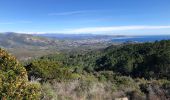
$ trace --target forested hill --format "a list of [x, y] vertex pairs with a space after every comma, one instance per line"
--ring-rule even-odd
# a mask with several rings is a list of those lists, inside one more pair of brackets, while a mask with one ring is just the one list
[[118, 49], [114, 49], [114, 47], [109, 47], [103, 51], [106, 53], [101, 57], [97, 59], [95, 63], [96, 63], [95, 69], [96, 71], [105, 70], [111, 70], [118, 73], [125, 75], [130, 75], [134, 77], [156, 78], [170, 78], [170, 40], [164, 40], [159, 42], [157, 41], [153, 43], [134, 44], [131, 44], [123, 46]]
[[94, 51], [88, 53], [62, 54], [53, 55], [42, 57], [41, 58], [41, 59], [45, 59], [62, 62], [65, 66], [72, 66], [76, 67], [81, 70], [85, 70], [88, 72], [101, 71], [105, 70], [106, 71], [111, 71], [124, 75], [135, 77], [156, 78], [170, 78], [170, 40], [164, 40], [159, 42], [157, 41], [153, 43], [130, 44], [129, 44], [118, 46], [111, 46], [106, 48], [106, 49]]
[[[72, 98], [69, 100], [75, 100], [75, 98], [79, 99], [84, 98], [84, 100], [107, 100], [109, 97], [109, 100], [113, 100], [117, 97], [127, 97], [131, 100], [169, 100], [170, 96], [170, 40], [165, 40], [161, 41], [152, 43], [130, 44], [126, 44], [117, 46], [110, 46], [104, 49], [92, 51], [87, 53], [77, 52], [65, 54], [63, 53], [46, 56], [33, 60], [29, 62], [25, 65], [30, 80], [33, 78], [41, 79], [43, 93], [42, 95], [47, 98], [57, 98], [61, 97], [65, 100], [65, 98]], [[53, 95], [48, 95], [49, 91]]]

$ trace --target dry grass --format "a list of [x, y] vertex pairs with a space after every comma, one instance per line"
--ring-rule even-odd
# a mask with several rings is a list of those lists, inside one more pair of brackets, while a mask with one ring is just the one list
[[124, 97], [125, 95], [123, 91], [115, 92], [114, 91], [113, 84], [106, 82], [108, 83], [95, 82], [91, 82], [79, 80], [73, 80], [75, 81], [67, 82], [53, 82], [52, 84], [48, 83], [44, 83], [42, 86], [42, 90], [44, 94], [43, 95], [43, 100], [112, 100], [116, 97]]

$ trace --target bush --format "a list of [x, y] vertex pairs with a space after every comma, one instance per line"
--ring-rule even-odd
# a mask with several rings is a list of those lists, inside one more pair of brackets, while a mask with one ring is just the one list
[[33, 77], [38, 78], [42, 78], [42, 81], [47, 81], [55, 79], [55, 80], [60, 81], [66, 81], [72, 79], [76, 79], [80, 77], [79, 74], [73, 73], [73, 71], [70, 67], [66, 67], [62, 65], [62, 64], [57, 61], [53, 61], [44, 59], [38, 59], [40, 60], [35, 60], [31, 62], [31, 63], [26, 66], [25, 66], [28, 72], [29, 78]]
[[39, 99], [40, 93], [40, 91], [39, 84], [33, 84], [29, 82], [28, 81], [27, 77], [27, 73], [24, 67], [20, 64], [19, 63], [14, 57], [10, 55], [4, 50], [0, 49], [0, 99], [7, 100], [5, 99], [20, 100], [24, 99], [28, 100], [35, 99]]

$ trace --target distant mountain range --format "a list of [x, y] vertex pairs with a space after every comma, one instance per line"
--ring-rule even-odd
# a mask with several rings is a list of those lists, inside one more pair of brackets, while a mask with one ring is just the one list
[[57, 34], [53, 33], [47, 33], [45, 34], [33, 34], [34, 36], [38, 36], [51, 38], [63, 40], [67, 39], [68, 40], [75, 40], [90, 39], [102, 39], [100, 38], [104, 39], [102, 38], [106, 39], [109, 39], [119, 37], [127, 37], [123, 35], [105, 35], [91, 34], [67, 34], [55, 33]]
[[56, 52], [63, 51], [69, 51], [73, 49], [76, 50], [85, 49], [91, 49], [102, 48], [108, 46], [109, 42], [110, 41], [112, 37], [108, 36], [87, 35], [70, 35], [54, 34], [39, 34], [41, 35], [33, 34], [21, 34], [10, 32], [6, 32], [8, 33], [0, 33], [0, 47], [7, 49], [10, 52], [20, 59], [28, 59], [32, 57], [36, 57]]
[[132, 36], [112, 35], [106, 35], [86, 34], [40, 34], [24, 34], [11, 32], [8, 32], [4, 33], [0, 33], [0, 47], [6, 49], [13, 54], [18, 58], [23, 60], [32, 58], [33, 57], [38, 57], [43, 55], [50, 54], [55, 52], [57, 53], [61, 51], [64, 52], [77, 51], [91, 50], [104, 48], [110, 45], [115, 44], [117, 45], [118, 44], [126, 42], [127, 43], [145, 42], [166, 39], [170, 39], [170, 36], [135, 36], [137, 37]]
[[87, 45], [99, 43], [108, 42], [112, 40], [113, 38], [120, 37], [126, 37], [124, 36], [115, 36], [103, 35], [85, 34], [21, 34], [10, 32], [6, 32], [8, 33], [0, 33], [0, 46], [7, 48], [22, 47], [42, 47], [49, 46], [47, 47], [54, 46], [74, 46]]
[[54, 44], [57, 43], [57, 40], [47, 39], [49, 38], [38, 37], [31, 35], [27, 34], [23, 34], [9, 33], [3, 33], [5, 34], [0, 34], [0, 45], [7, 48], [19, 47], [32, 46], [45, 46], [50, 44]]

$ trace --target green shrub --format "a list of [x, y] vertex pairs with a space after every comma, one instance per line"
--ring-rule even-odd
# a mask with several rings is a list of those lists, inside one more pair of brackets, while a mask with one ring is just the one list
[[100, 75], [99, 77], [99, 81], [104, 82], [108, 79], [103, 75]]
[[79, 74], [72, 73], [74, 72], [73, 71], [70, 67], [66, 67], [62, 65], [62, 64], [57, 61], [48, 60], [44, 59], [38, 59], [40, 60], [35, 60], [31, 62], [31, 63], [26, 66], [25, 66], [28, 72], [29, 77], [31, 78], [32, 76], [38, 78], [42, 78], [43, 80], [41, 81], [46, 81], [56, 79], [54, 80], [61, 81], [66, 81], [71, 79], [75, 79], [80, 77]]
[[4, 50], [0, 49], [0, 99], [7, 100], [5, 99], [12, 100], [20, 100], [24, 99], [28, 100], [39, 99], [40, 93], [40, 91], [39, 84], [33, 84], [29, 82], [28, 81], [27, 77], [27, 73], [24, 67], [20, 64], [19, 63], [14, 57], [10, 55]]

